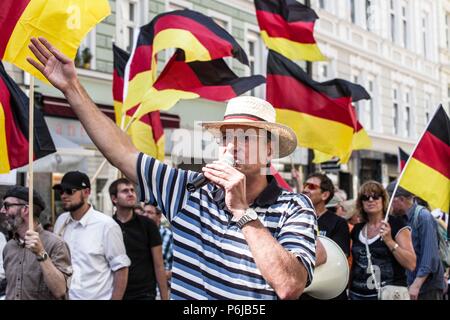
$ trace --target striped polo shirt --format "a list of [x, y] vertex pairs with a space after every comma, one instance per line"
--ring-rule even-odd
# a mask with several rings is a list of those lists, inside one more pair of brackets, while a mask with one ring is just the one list
[[[140, 196], [141, 200], [155, 204], [172, 224], [173, 232], [173, 262], [171, 292], [171, 299], [262, 299], [267, 300], [278, 299], [275, 291], [262, 276], [256, 265], [242, 232], [236, 224], [231, 213], [225, 208], [223, 199], [215, 202], [214, 195], [218, 187], [209, 184], [191, 193], [186, 190], [186, 184], [199, 173], [172, 168], [142, 153], [138, 157], [137, 166]], [[257, 213], [260, 221], [284, 248], [295, 255], [307, 270], [308, 277], [307, 284], [311, 283], [315, 262], [315, 252], [317, 219], [311, 202], [306, 196], [285, 191], [279, 188], [274, 178], [269, 176], [269, 184], [251, 206]]]

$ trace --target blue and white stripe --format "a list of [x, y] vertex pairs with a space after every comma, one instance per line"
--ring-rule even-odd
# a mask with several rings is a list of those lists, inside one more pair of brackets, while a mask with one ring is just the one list
[[[262, 276], [256, 265], [249, 248], [241, 231], [233, 220], [231, 213], [223, 209], [221, 204], [214, 201], [211, 193], [216, 187], [208, 185], [192, 193], [186, 190], [186, 183], [199, 173], [172, 168], [144, 154], [140, 154], [137, 162], [141, 201], [151, 201], [160, 208], [172, 225], [173, 239], [173, 262], [171, 292], [173, 299], [277, 299], [276, 293]], [[315, 214], [310, 200], [305, 196], [277, 189], [272, 192], [273, 199], [269, 201], [256, 202], [252, 206], [258, 214], [260, 221], [285, 249], [293, 253], [305, 267], [308, 273], [308, 283], [312, 280], [315, 261], [315, 247], [317, 223]]]

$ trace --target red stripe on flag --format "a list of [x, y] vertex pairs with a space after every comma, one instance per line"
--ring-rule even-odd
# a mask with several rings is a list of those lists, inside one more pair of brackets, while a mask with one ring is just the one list
[[303, 22], [305, 21], [290, 22], [290, 23], [283, 19], [283, 17], [278, 14], [276, 14], [265, 11], [257, 10], [257, 19], [261, 30], [266, 31], [270, 37], [279, 37], [283, 38], [288, 39], [295, 42], [309, 44], [315, 44], [316, 42], [313, 35], [314, 27], [314, 22]]
[[21, 1], [13, 0], [0, 0], [0, 31], [1, 29], [0, 38], [0, 60], [3, 59], [4, 54], [9, 41], [17, 23], [30, 1], [31, 0], [19, 0]]
[[449, 163], [450, 155], [450, 146], [446, 144], [431, 133], [427, 131], [419, 143], [412, 157], [421, 162], [435, 170], [439, 172], [450, 180], [450, 167]]
[[324, 95], [302, 84], [297, 80], [289, 76], [273, 75], [267, 74], [267, 100], [273, 104], [276, 108], [285, 109], [299, 112], [329, 120], [339, 122], [350, 127], [354, 128], [354, 122], [352, 114], [349, 109], [349, 106], [345, 107], [341, 104], [336, 103]]
[[132, 59], [130, 67], [130, 74], [129, 76], [130, 82], [137, 74], [151, 70], [151, 61], [153, 49], [151, 45], [142, 45], [137, 47], [131, 59]]
[[113, 97], [114, 101], [121, 102], [123, 102], [123, 93], [124, 83], [124, 79], [119, 76], [116, 69], [115, 71], [114, 69], [113, 76]]
[[[8, 156], [9, 160], [10, 168], [17, 168], [22, 166], [28, 163], [28, 140], [18, 126], [12, 111], [13, 106], [10, 105], [11, 97], [8, 88], [0, 77], [0, 100], [3, 107], [4, 112], [5, 116], [5, 130], [6, 140], [8, 147]], [[28, 126], [28, 123], [24, 125]]]
[[222, 85], [212, 86], [207, 84], [203, 84], [192, 69], [190, 68], [188, 63], [181, 61], [171, 60], [170, 65], [167, 65], [163, 72], [158, 79], [154, 86], [157, 90], [173, 89], [196, 93], [203, 98], [215, 101], [222, 101], [230, 99], [236, 96], [236, 94], [230, 85]]
[[293, 192], [292, 188], [291, 187], [283, 178], [277, 170], [271, 164], [270, 169], [270, 174], [273, 175], [279, 186], [291, 192]]
[[179, 29], [188, 31], [193, 34], [202, 45], [208, 50], [212, 60], [224, 57], [225, 56], [232, 56], [233, 47], [231, 43], [217, 35], [204, 25], [199, 23], [192, 19], [181, 16], [174, 16], [169, 15], [160, 17], [155, 25], [154, 30], [155, 35], [160, 32], [166, 29]]

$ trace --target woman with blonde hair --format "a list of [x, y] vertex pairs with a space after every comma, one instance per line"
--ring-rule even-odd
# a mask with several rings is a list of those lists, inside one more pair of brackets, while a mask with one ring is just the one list
[[[413, 248], [410, 229], [404, 220], [400, 217], [389, 216], [388, 222], [384, 221], [389, 200], [387, 192], [381, 184], [375, 181], [368, 181], [361, 186], [356, 202], [356, 209], [361, 216], [363, 222], [355, 225], [351, 233], [352, 243], [352, 254], [353, 260], [350, 278], [350, 300], [378, 300], [377, 286], [394, 285], [406, 287], [406, 278], [405, 269], [414, 270], [416, 263], [416, 256]], [[373, 268], [370, 268], [367, 247], [368, 247]], [[375, 275], [375, 280], [378, 285], [374, 283], [372, 275]]]

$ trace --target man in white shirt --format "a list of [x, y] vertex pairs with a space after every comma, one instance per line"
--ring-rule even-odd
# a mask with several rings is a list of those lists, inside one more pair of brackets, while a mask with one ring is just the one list
[[73, 275], [69, 291], [69, 300], [118, 300], [122, 299], [128, 281], [128, 268], [131, 262], [126, 254], [122, 232], [118, 224], [110, 217], [94, 209], [87, 201], [90, 194], [90, 181], [86, 174], [76, 171], [65, 173], [60, 184], [56, 185], [52, 188], [60, 193], [64, 211], [69, 211], [60, 215], [55, 223], [54, 232], [63, 238], [69, 246], [72, 258]]

